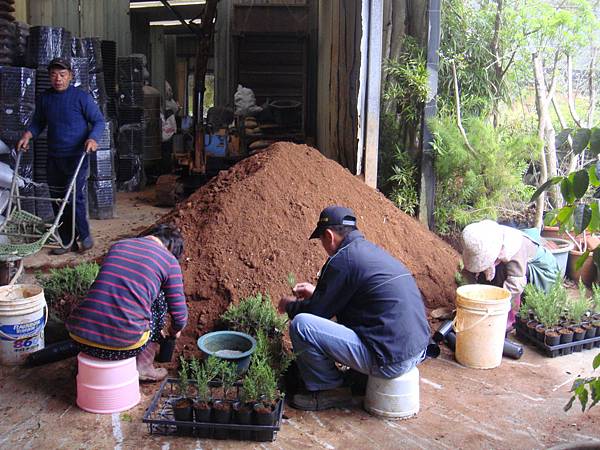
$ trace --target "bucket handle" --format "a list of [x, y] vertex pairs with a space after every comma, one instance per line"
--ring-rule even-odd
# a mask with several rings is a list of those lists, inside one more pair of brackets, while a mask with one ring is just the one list
[[[485, 312], [487, 313], [479, 319], [468, 327], [463, 329], [458, 329], [462, 327], [459, 327], [457, 319], [458, 319], [458, 315], [455, 317], [452, 323], [452, 327], [455, 332], [458, 333], [464, 332], [469, 330], [477, 326], [478, 325], [490, 316], [489, 310]], [[461, 324], [462, 326], [462, 322], [461, 320]]]
[[[2, 337], [6, 339], [6, 340], [15, 341], [19, 340], [28, 339], [34, 336], [40, 332], [38, 331], [27, 336], [14, 337], [6, 334], [1, 330], [0, 331], [0, 337]], [[46, 302], [44, 302], [44, 312], [45, 310], [44, 319], [44, 323], [42, 327], [42, 331], [44, 329], [47, 323], [48, 319], [48, 306]]]

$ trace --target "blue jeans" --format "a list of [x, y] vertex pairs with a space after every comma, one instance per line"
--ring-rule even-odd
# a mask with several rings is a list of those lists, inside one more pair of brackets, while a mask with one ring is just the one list
[[[76, 156], [60, 157], [49, 156], [47, 163], [47, 177], [51, 198], [64, 198], [69, 185], [73, 177], [81, 155]], [[89, 157], [86, 156], [81, 167], [76, 180], [75, 219], [75, 226], [76, 238], [83, 240], [87, 238], [90, 234], [90, 230], [87, 215], [87, 185]], [[64, 210], [59, 228], [59, 233], [62, 241], [65, 245], [71, 240], [72, 228], [72, 220], [73, 208], [70, 196], [69, 200]], [[54, 202], [52, 204], [55, 215], [57, 215], [61, 205]]]
[[395, 378], [411, 370], [425, 358], [425, 349], [419, 354], [406, 360], [386, 366], [380, 367], [376, 360], [367, 347], [353, 330], [330, 320], [310, 314], [303, 313], [297, 315], [290, 324], [290, 335], [298, 367], [306, 387], [310, 391], [333, 389], [339, 387], [343, 384], [342, 375], [335, 365], [335, 361], [363, 374], [388, 379]]

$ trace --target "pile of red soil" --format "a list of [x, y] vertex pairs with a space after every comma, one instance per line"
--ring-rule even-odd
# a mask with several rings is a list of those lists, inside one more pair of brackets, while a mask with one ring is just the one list
[[335, 162], [324, 157], [318, 151], [307, 146], [288, 143], [276, 143], [267, 150], [244, 160], [226, 172], [222, 172], [160, 221], [174, 221], [181, 229], [185, 239], [185, 256], [182, 262], [186, 294], [191, 318], [183, 341], [191, 345], [190, 339], [211, 330], [217, 318], [231, 302], [259, 292], [270, 294], [275, 305], [282, 295], [289, 294], [288, 274], [293, 273], [297, 281], [316, 281], [316, 275], [327, 257], [318, 240], [308, 240], [322, 209], [331, 204], [347, 205], [357, 213], [358, 226], [368, 239], [383, 247], [403, 262], [415, 276], [428, 309], [453, 305], [456, 287], [454, 277], [458, 263], [458, 254], [448, 245], [415, 220], [397, 209], [390, 201]]

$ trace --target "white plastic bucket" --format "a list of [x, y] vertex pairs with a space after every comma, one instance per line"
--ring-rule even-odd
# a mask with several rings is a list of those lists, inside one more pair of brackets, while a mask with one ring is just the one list
[[365, 409], [370, 413], [379, 416], [391, 418], [401, 418], [405, 419], [416, 415], [419, 411], [420, 404], [419, 389], [419, 372], [417, 366], [412, 369], [398, 378], [387, 379], [369, 376], [365, 395], [364, 404]]
[[23, 364], [28, 354], [44, 348], [44, 328], [47, 321], [48, 309], [41, 286], [30, 284], [6, 286], [0, 287], [0, 365], [18, 365]]
[[501, 364], [508, 313], [511, 307], [511, 294], [505, 289], [488, 285], [471, 284], [459, 287], [457, 291], [456, 305], [457, 307], [456, 316], [453, 323], [453, 328], [456, 333], [456, 343], [455, 356], [457, 361], [464, 366], [481, 369], [495, 368]]

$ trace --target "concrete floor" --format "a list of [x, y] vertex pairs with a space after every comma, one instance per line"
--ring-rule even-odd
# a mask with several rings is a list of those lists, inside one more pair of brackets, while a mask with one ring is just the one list
[[286, 406], [282, 427], [273, 443], [205, 440], [186, 437], [151, 436], [141, 418], [159, 384], [143, 384], [141, 404], [124, 414], [100, 415], [83, 412], [75, 404], [75, 358], [39, 368], [0, 367], [0, 448], [95, 449], [159, 448], [164, 449], [232, 449], [265, 448], [283, 449], [314, 448], [392, 449], [401, 448], [445, 449], [461, 448], [466, 449], [492, 448], [503, 449], [546, 448], [566, 443], [584, 442], [593, 443], [600, 449], [600, 406], [584, 414], [577, 407], [566, 413], [561, 409], [569, 398], [568, 390], [575, 377], [590, 373], [592, 360], [598, 349], [552, 359], [543, 357], [527, 346], [525, 354], [519, 361], [504, 359], [501, 367], [491, 370], [466, 369], [455, 362], [451, 353], [446, 348], [438, 359], [425, 361], [420, 367], [421, 409], [417, 417], [403, 421], [382, 419], [370, 416], [361, 409], [361, 399], [357, 397], [353, 408], [318, 412], [300, 412]]
[[[420, 366], [421, 410], [417, 417], [403, 421], [387, 420], [370, 416], [361, 409], [361, 399], [357, 397], [353, 408], [320, 412], [300, 412], [286, 406], [282, 427], [274, 443], [261, 443], [207, 440], [184, 437], [151, 436], [141, 418], [159, 384], [142, 385], [142, 402], [126, 414], [96, 415], [81, 411], [75, 404], [75, 358], [39, 368], [0, 367], [0, 448], [88, 449], [171, 448], [175, 449], [320, 448], [385, 449], [408, 448], [441, 449], [459, 448], [466, 449], [492, 448], [505, 449], [546, 448], [567, 443], [588, 442], [600, 447], [600, 405], [585, 414], [576, 406], [566, 414], [562, 409], [569, 398], [569, 389], [575, 377], [590, 375], [596, 349], [552, 359], [541, 356], [532, 348], [527, 346], [522, 360], [504, 359], [500, 367], [492, 370], [467, 369], [456, 363], [451, 352], [444, 348], [439, 358], [427, 361]], [[92, 226], [97, 245], [84, 259], [92, 259], [103, 254], [113, 240], [139, 232], [167, 210], [152, 206], [152, 191], [141, 193], [119, 194], [118, 218], [110, 221], [94, 221]], [[83, 260], [79, 255], [71, 254], [60, 257], [50, 257], [46, 250], [25, 262], [28, 276], [35, 270]]]

